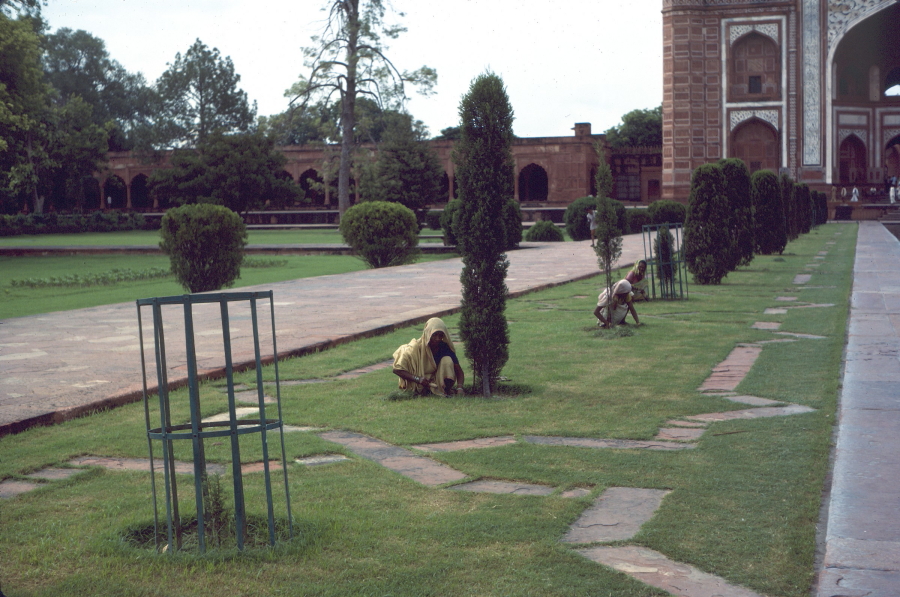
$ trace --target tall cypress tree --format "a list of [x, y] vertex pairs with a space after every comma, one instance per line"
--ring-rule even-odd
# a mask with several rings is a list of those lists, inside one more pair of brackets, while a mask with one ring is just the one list
[[751, 178], [751, 197], [754, 213], [754, 231], [755, 249], [757, 253], [767, 255], [776, 253], [781, 254], [787, 243], [787, 237], [785, 227], [784, 210], [781, 197], [781, 189], [777, 175], [769, 170], [761, 170], [754, 173]]
[[799, 235], [797, 220], [795, 196], [795, 186], [793, 181], [788, 174], [784, 173], [779, 176], [779, 185], [781, 190], [781, 194], [783, 210], [783, 215], [785, 222], [785, 229], [788, 241], [796, 239]]
[[750, 174], [744, 162], [737, 158], [729, 158], [718, 161], [725, 175], [726, 181], [725, 193], [728, 200], [731, 213], [732, 253], [731, 271], [740, 265], [747, 265], [753, 260], [754, 248], [750, 191]]
[[461, 204], [454, 218], [454, 229], [464, 266], [461, 276], [462, 290], [462, 308], [460, 322], [460, 334], [465, 344], [465, 353], [472, 366], [477, 386], [480, 381], [484, 397], [489, 397], [508, 358], [509, 333], [504, 313], [507, 289], [505, 281], [509, 261], [505, 255], [507, 234], [503, 216], [504, 206], [514, 195], [515, 168], [511, 150], [513, 113], [502, 79], [493, 73], [484, 73], [475, 79], [460, 104], [461, 132], [453, 154], [455, 164]]
[[689, 208], [684, 227], [684, 243], [685, 261], [696, 282], [700, 284], [719, 284], [729, 271], [732, 242], [729, 226], [731, 219], [728, 202], [725, 193], [725, 176], [721, 167], [717, 164], [703, 164], [693, 171]]

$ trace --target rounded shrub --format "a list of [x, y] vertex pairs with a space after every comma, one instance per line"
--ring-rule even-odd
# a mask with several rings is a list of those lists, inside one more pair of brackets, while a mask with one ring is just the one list
[[647, 208], [634, 208], [627, 211], [627, 221], [628, 219], [627, 233], [630, 234], [642, 233], [644, 224], [645, 225], [651, 224], [651, 219]]
[[172, 272], [184, 289], [192, 293], [218, 290], [224, 287], [230, 287], [239, 276], [247, 239], [246, 227], [239, 215], [226, 207], [210, 204], [191, 204], [167, 210], [162, 218], [160, 231], [161, 237], [160, 248], [170, 259]]
[[525, 234], [525, 240], [531, 242], [560, 242], [564, 240], [563, 232], [551, 221], [543, 220], [535, 223]]
[[706, 164], [698, 167], [693, 173], [689, 208], [684, 227], [684, 250], [686, 265], [698, 284], [719, 284], [728, 273], [732, 257], [732, 237], [730, 229], [731, 216], [726, 195], [726, 180], [722, 167], [717, 164]]
[[681, 203], [669, 200], [659, 200], [650, 204], [648, 211], [652, 224], [684, 223], [686, 218], [687, 208]]
[[373, 268], [385, 267], [410, 263], [418, 256], [418, 223], [413, 211], [399, 203], [379, 201], [366, 201], [350, 207], [341, 218], [340, 231], [344, 240], [358, 256]]
[[510, 198], [504, 206], [502, 214], [506, 239], [506, 250], [516, 249], [522, 240], [522, 219], [520, 205], [518, 201]]
[[454, 217], [461, 206], [461, 199], [452, 199], [447, 205], [441, 213], [440, 218], [440, 225], [446, 240], [446, 245], [456, 246], [458, 243], [454, 231]]
[[564, 219], [566, 231], [573, 241], [578, 241], [585, 240], [590, 238], [590, 227], [586, 216], [589, 211], [596, 208], [597, 202], [595, 197], [590, 196], [577, 199], [570, 204], [567, 208], [564, 215]]

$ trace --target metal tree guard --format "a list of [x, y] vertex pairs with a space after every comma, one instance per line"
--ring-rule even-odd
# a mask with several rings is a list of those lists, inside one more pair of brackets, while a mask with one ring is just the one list
[[[235, 530], [238, 549], [243, 551], [247, 521], [240, 453], [240, 435], [259, 434], [261, 441], [267, 508], [269, 544], [275, 545], [275, 521], [269, 459], [268, 432], [277, 429], [279, 434], [289, 536], [293, 537], [278, 371], [273, 295], [272, 291], [190, 295], [137, 299], [145, 420], [150, 457], [152, 501], [156, 547], [160, 547], [159, 517], [154, 459], [153, 440], [160, 440], [164, 475], [168, 551], [173, 552], [182, 548], [182, 521], [180, 516], [174, 454], [175, 440], [189, 440], [192, 446], [195, 495], [199, 549], [205, 553], [207, 514], [204, 504], [204, 493], [208, 491], [204, 440], [211, 438], [230, 438]], [[195, 330], [194, 305], [218, 304], [228, 399], [228, 421], [202, 422], [199, 390], [201, 374], [198, 370]], [[239, 420], [236, 414], [232, 336], [228, 305], [233, 303], [249, 305], [256, 373], [259, 419]], [[190, 419], [190, 423], [174, 424], [171, 416], [167, 356], [163, 311], [164, 306], [182, 307]], [[271, 316], [272, 356], [275, 372], [277, 418], [267, 418], [262, 375], [263, 360], [259, 342], [258, 300], [268, 301]], [[142, 319], [142, 307], [149, 307], [152, 311], [157, 382], [158, 412], [153, 412], [148, 388]], [[159, 427], [151, 427], [151, 415], [159, 417]]]
[[643, 225], [642, 232], [645, 260], [648, 265], [648, 271], [651, 281], [651, 297], [655, 298], [658, 286], [660, 299], [678, 299], [687, 298], [687, 269], [683, 253], [682, 230], [682, 223], [665, 223], [661, 224]]

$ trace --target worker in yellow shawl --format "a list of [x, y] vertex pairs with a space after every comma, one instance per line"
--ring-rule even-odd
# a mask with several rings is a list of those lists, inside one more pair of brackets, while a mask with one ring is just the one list
[[446, 326], [440, 318], [432, 318], [427, 321], [421, 338], [415, 339], [397, 349], [394, 353], [393, 373], [398, 376], [400, 389], [409, 389], [421, 394], [428, 390], [436, 394], [445, 396], [452, 393], [463, 393], [464, 374], [456, 355], [454, 346]]

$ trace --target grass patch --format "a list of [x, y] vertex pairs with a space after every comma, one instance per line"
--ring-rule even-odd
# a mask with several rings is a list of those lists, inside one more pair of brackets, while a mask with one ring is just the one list
[[[298, 538], [273, 549], [254, 549], [240, 555], [225, 546], [206, 555], [158, 556], [123, 539], [150, 519], [147, 474], [93, 470], [4, 502], [0, 517], [0, 565], [4, 589], [10, 595], [215, 595], [228, 592], [246, 595], [433, 595], [660, 596], [665, 595], [612, 570], [589, 562], [558, 541], [598, 493], [611, 486], [671, 489], [657, 514], [632, 541], [769, 596], [806, 597], [812, 580], [816, 525], [833, 424], [857, 228], [828, 224], [793, 242], [784, 256], [761, 256], [714, 287], [691, 286], [688, 301], [638, 303], [641, 326], [627, 326], [631, 334], [610, 339], [597, 334], [592, 315], [600, 278], [567, 284], [508, 302], [511, 358], [504, 372], [509, 390], [488, 401], [473, 396], [392, 400], [397, 378], [386, 368], [355, 379], [281, 387], [285, 423], [358, 431], [400, 446], [504, 435], [556, 435], [649, 440], [669, 418], [745, 408], [719, 398], [700, 395], [696, 388], [738, 343], [773, 339], [773, 333], [750, 328], [754, 322], [776, 318], [784, 331], [821, 335], [824, 339], [767, 345], [738, 392], [811, 405], [817, 411], [792, 417], [715, 423], [692, 451], [596, 450], [517, 443], [502, 447], [431, 455], [473, 478], [515, 480], [563, 488], [590, 487], [590, 498], [572, 499], [470, 493], [424, 487], [311, 434], [286, 434], [288, 460], [317, 454], [345, 453], [351, 461], [313, 468], [288, 467]], [[85, 454], [146, 457], [143, 407], [130, 406], [0, 439], [0, 478], [14, 477]], [[420, 325], [279, 364], [282, 379], [331, 376], [388, 359], [395, 348], [422, 333]], [[798, 293], [802, 302], [831, 303], [834, 307], [791, 309], [783, 317], [762, 314], [786, 293]], [[227, 399], [218, 381], [201, 387], [203, 416], [225, 411]], [[836, 241], [807, 288], [795, 287], [791, 281], [829, 241]], [[264, 514], [261, 475], [243, 477], [251, 516]], [[181, 423], [189, 418], [184, 391], [173, 393], [172, 419]], [[209, 460], [227, 463], [230, 447], [208, 443]], [[259, 460], [258, 440], [241, 441], [243, 461]], [[190, 517], [194, 496], [185, 488], [181, 513]], [[189, 446], [176, 446], [178, 458], [189, 459]], [[444, 319], [457, 337], [458, 316]], [[256, 376], [243, 372], [239, 380], [252, 386]]]
[[[140, 298], [179, 295], [185, 292], [172, 275], [136, 276], [134, 280], [113, 272], [169, 272], [169, 259], [164, 255], [133, 255], [109, 254], [101, 255], [39, 256], [3, 257], [0, 284], [0, 319], [134, 301]], [[248, 256], [249, 266], [242, 267], [241, 274], [233, 288], [332, 274], [345, 273], [367, 269], [366, 263], [355, 257], [346, 255], [287, 255], [276, 258]], [[420, 262], [451, 258], [455, 255], [423, 255]], [[46, 286], [54, 286], [52, 293], [47, 291]]]

